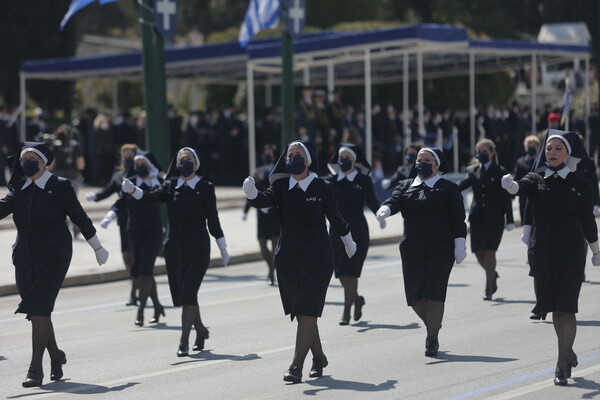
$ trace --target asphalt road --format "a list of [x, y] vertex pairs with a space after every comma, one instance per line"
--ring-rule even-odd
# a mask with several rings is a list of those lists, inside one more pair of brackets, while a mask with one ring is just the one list
[[[600, 270], [588, 264], [587, 279], [581, 293], [577, 339], [574, 347], [580, 362], [566, 388], [552, 385], [557, 349], [554, 331], [550, 321], [531, 322], [529, 317], [533, 304], [532, 280], [527, 275], [524, 246], [519, 242], [520, 229], [506, 234], [498, 255], [499, 289], [493, 302], [483, 302], [484, 274], [472, 254], [452, 271], [438, 357], [434, 359], [424, 357], [425, 328], [405, 302], [399, 255], [396, 244], [372, 247], [360, 283], [360, 293], [366, 297], [363, 320], [344, 327], [337, 325], [342, 311], [343, 291], [337, 280], [332, 280], [323, 316], [319, 321], [321, 336], [329, 364], [321, 379], [308, 378], [310, 354], [304, 366], [304, 382], [296, 385], [283, 383], [281, 376], [292, 360], [296, 324], [283, 315], [277, 289], [265, 285], [266, 267], [261, 261], [210, 269], [199, 293], [202, 316], [211, 333], [205, 350], [185, 358], [176, 357], [180, 328], [180, 310], [172, 308], [165, 276], [158, 277], [159, 294], [168, 314], [158, 326], [134, 327], [135, 309], [124, 305], [128, 289], [126, 281], [62, 289], [58, 299], [53, 318], [59, 345], [67, 354], [64, 381], [50, 382], [49, 356], [44, 358], [44, 387], [34, 389], [21, 388], [30, 357], [30, 325], [22, 316], [12, 314], [18, 302], [17, 296], [0, 297], [0, 397], [35, 399], [51, 397], [62, 399], [89, 397], [95, 399], [294, 399], [299, 398], [334, 399], [564, 399], [593, 398], [600, 395], [600, 308], [598, 304], [600, 286]], [[148, 308], [146, 321], [152, 316]]]

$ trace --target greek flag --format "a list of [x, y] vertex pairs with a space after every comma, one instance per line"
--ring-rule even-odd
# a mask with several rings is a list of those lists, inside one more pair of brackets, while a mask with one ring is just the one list
[[279, 22], [280, 12], [280, 0], [250, 0], [250, 2], [243, 23], [242, 23], [239, 35], [239, 44], [244, 47], [248, 44], [252, 37], [262, 29], [275, 28]]
[[564, 124], [566, 120], [567, 122], [568, 120], [571, 106], [572, 98], [572, 92], [568, 81], [567, 79], [566, 85], [566, 89], [562, 100], [563, 110], [561, 118], [561, 123]]
[[[97, 0], [72, 0], [68, 10], [64, 16], [61, 22], [60, 27], [61, 32], [69, 20], [72, 16], [80, 10]], [[119, 0], [99, 0], [99, 4], [105, 4], [117, 1]]]

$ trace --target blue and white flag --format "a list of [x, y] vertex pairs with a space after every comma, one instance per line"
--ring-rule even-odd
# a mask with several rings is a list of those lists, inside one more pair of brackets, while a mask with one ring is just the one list
[[[69, 20], [73, 15], [96, 0], [72, 0], [68, 10], [64, 16], [61, 22], [60, 27], [61, 32]], [[119, 0], [99, 0], [99, 4], [105, 4], [117, 1]]]
[[250, 0], [250, 3], [240, 30], [239, 37], [239, 42], [241, 46], [245, 47], [249, 42], [253, 36], [261, 30], [276, 27], [279, 21], [280, 15], [280, 0]]
[[564, 124], [566, 120], [567, 122], [568, 120], [571, 106], [572, 98], [572, 93], [570, 85], [568, 79], [566, 81], [566, 86], [564, 95], [562, 100], [563, 110], [561, 118], [561, 123]]

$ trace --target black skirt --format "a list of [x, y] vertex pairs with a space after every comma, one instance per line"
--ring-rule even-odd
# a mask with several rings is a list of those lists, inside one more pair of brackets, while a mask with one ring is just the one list
[[340, 236], [331, 228], [329, 232], [333, 248], [335, 264], [334, 266], [335, 276], [337, 279], [341, 276], [356, 277], [360, 277], [365, 260], [367, 256], [370, 241], [368, 225], [363, 215], [362, 218], [357, 218], [353, 221], [348, 220], [351, 229], [352, 237], [358, 247], [352, 258], [348, 258], [345, 248]]
[[162, 240], [162, 227], [159, 223], [154, 226], [146, 226], [141, 229], [137, 229], [134, 231], [128, 231], [130, 247], [133, 257], [133, 263], [131, 272], [131, 276], [135, 278], [139, 276], [153, 276], [154, 272], [155, 262], [159, 252]]
[[504, 221], [501, 219], [497, 221], [488, 221], [482, 218], [471, 218], [470, 224], [471, 252], [477, 252], [485, 250], [490, 250], [497, 251], [503, 235], [504, 227]]
[[270, 208], [266, 214], [260, 210], [257, 210], [257, 239], [271, 239], [274, 237], [278, 237], [280, 233], [280, 225], [278, 216], [276, 211], [274, 208]]

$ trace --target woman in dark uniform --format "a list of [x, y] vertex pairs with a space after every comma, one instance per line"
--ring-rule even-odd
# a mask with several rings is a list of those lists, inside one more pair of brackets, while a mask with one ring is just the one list
[[277, 206], [281, 227], [280, 239], [274, 255], [281, 299], [285, 314], [297, 319], [298, 324], [295, 349], [292, 364], [284, 375], [284, 381], [296, 383], [301, 382], [303, 364], [309, 348], [313, 355], [313, 362], [309, 377], [321, 377], [323, 369], [329, 363], [323, 352], [316, 319], [321, 316], [329, 283], [332, 275], [334, 262], [332, 248], [325, 222], [326, 217], [341, 237], [349, 258], [357, 251], [349, 227], [338, 211], [331, 185], [317, 177], [318, 163], [313, 147], [306, 142], [297, 141], [289, 144], [279, 159], [270, 176], [271, 186], [263, 192], [257, 191], [253, 177], [249, 177], [244, 181], [243, 189], [252, 206], [259, 208]]
[[501, 177], [506, 174], [506, 170], [498, 162], [495, 145], [490, 139], [484, 139], [476, 144], [476, 165], [467, 169], [467, 177], [459, 182], [458, 186], [461, 191], [471, 187], [474, 192], [469, 215], [471, 244], [471, 249], [486, 274], [486, 283], [483, 300], [490, 300], [497, 289], [496, 255], [502, 236], [504, 228], [509, 232], [515, 228], [513, 216], [511, 196], [501, 187]]
[[578, 311], [578, 299], [584, 274], [586, 251], [586, 239], [593, 254], [592, 263], [596, 266], [600, 265], [600, 249], [595, 219], [593, 215], [593, 192], [589, 181], [576, 173], [579, 161], [587, 156], [585, 149], [576, 133], [553, 130], [546, 138], [542, 147], [544, 151], [540, 158], [540, 167], [515, 183], [511, 175], [505, 175], [502, 179], [502, 187], [512, 194], [528, 196], [528, 202], [533, 220], [533, 227], [528, 248], [528, 258], [533, 271], [537, 289], [537, 302], [532, 312], [538, 314], [553, 313], [553, 322], [558, 341], [558, 358], [554, 381], [558, 385], [566, 385], [571, 373], [571, 368], [577, 366], [577, 358], [572, 348], [576, 334], [576, 319], [575, 315]]
[[17, 230], [17, 239], [14, 245], [12, 258], [15, 269], [16, 283], [21, 299], [20, 303], [15, 313], [23, 313], [32, 322], [32, 358], [23, 387], [41, 386], [43, 378], [42, 360], [46, 348], [51, 358], [51, 380], [59, 380], [63, 376], [62, 365], [66, 363], [66, 354], [57, 346], [51, 318], [57, 296], [69, 267], [72, 255], [72, 238], [66, 222], [67, 215], [76, 224], [87, 241], [94, 250], [98, 264], [102, 266], [107, 260], [109, 252], [102, 247], [91, 221], [78, 201], [70, 181], [52, 174], [46, 169], [53, 161], [52, 153], [45, 143], [24, 142], [18, 155], [14, 156], [11, 179], [9, 183], [10, 193], [0, 201], [0, 219], [12, 214]]
[[172, 161], [164, 183], [159, 187], [151, 191], [144, 191], [127, 179], [123, 179], [122, 190], [136, 199], [151, 203], [165, 202], [167, 206], [169, 223], [164, 243], [164, 250], [170, 290], [174, 306], [182, 306], [182, 332], [177, 354], [180, 358], [189, 355], [189, 336], [193, 324], [196, 331], [196, 340], [192, 350], [201, 351], [204, 347], [204, 342], [209, 336], [209, 332], [202, 322], [197, 297], [200, 286], [210, 261], [210, 249], [209, 232], [216, 240], [225, 266], [229, 259], [226, 241], [221, 228], [217, 210], [215, 192], [213, 184], [197, 174], [200, 168], [200, 161], [195, 150], [184, 146]]
[[[277, 246], [280, 228], [276, 207], [268, 207], [257, 210], [257, 235], [262, 257], [267, 263], [269, 269], [268, 273], [267, 280], [271, 286], [275, 286], [275, 268], [273, 258], [273, 251]], [[253, 176], [258, 190], [265, 191], [269, 186], [269, 175], [274, 167], [276, 147], [273, 145], [265, 145], [262, 153], [263, 165], [257, 168]], [[243, 213], [242, 220], [247, 220], [247, 214], [251, 206], [247, 200]], [[268, 247], [268, 241], [271, 241], [271, 251]]]
[[390, 187], [394, 188], [400, 181], [408, 178], [411, 171], [415, 162], [417, 154], [423, 146], [422, 143], [414, 142], [416, 143], [410, 143], [408, 147], [404, 150], [404, 160], [403, 164], [399, 166], [392, 177], [381, 180], [381, 187], [385, 190], [389, 189]]
[[[326, 178], [333, 186], [340, 213], [350, 226], [353, 238], [357, 245], [357, 251], [351, 259], [345, 253], [344, 245], [340, 237], [332, 227], [329, 232], [334, 252], [335, 268], [335, 276], [340, 279], [344, 290], [344, 309], [339, 325], [348, 325], [350, 320], [350, 310], [354, 304], [354, 320], [358, 321], [362, 315], [362, 308], [365, 304], [365, 298], [358, 294], [358, 282], [368, 250], [370, 241], [368, 225], [363, 211], [365, 204], [375, 214], [379, 207], [379, 203], [375, 196], [373, 184], [369, 175], [371, 168], [362, 151], [358, 146], [342, 142], [338, 147], [328, 166], [333, 175]], [[383, 221], [382, 230], [385, 226], [385, 221]]]
[[[113, 174], [111, 181], [100, 191], [95, 193], [89, 193], [86, 197], [86, 201], [93, 201], [97, 202], [103, 200], [116, 193], [122, 198], [121, 185], [123, 178], [127, 176], [133, 170], [134, 164], [134, 157], [138, 149], [137, 144], [125, 144], [120, 147], [121, 164], [119, 170]], [[122, 256], [127, 271], [131, 276], [131, 268], [133, 264], [133, 260], [131, 252], [129, 248], [129, 241], [127, 237], [127, 220], [128, 212], [117, 213], [112, 207], [111, 209], [102, 220], [100, 224], [102, 228], [107, 228], [111, 221], [116, 219], [119, 226], [121, 247]], [[125, 305], [132, 306], [137, 306], [138, 294], [137, 280], [132, 278], [132, 283], [129, 301]]]
[[[526, 154], [517, 159], [515, 170], [515, 179], [518, 180], [522, 179], [525, 175], [531, 171], [540, 147], [540, 141], [538, 137], [534, 135], [529, 135], [524, 140], [524, 146]], [[527, 199], [524, 195], [519, 198], [519, 206], [521, 221], [523, 225], [525, 209]]]
[[[138, 281], [140, 303], [137, 312], [135, 325], [142, 327], [144, 323], [144, 311], [148, 297], [152, 299], [154, 307], [154, 316], [149, 323], [158, 323], [161, 315], [165, 315], [164, 308], [160, 303], [157, 292], [157, 287], [154, 277], [154, 265], [160, 249], [162, 234], [162, 223], [160, 215], [160, 204], [139, 202], [127, 193], [112, 206], [117, 215], [123, 213], [123, 207], [127, 215], [127, 237], [129, 241], [133, 260], [131, 276]], [[151, 153], [138, 151], [134, 158], [134, 170], [128, 175], [129, 179], [134, 180], [137, 187], [144, 191], [151, 191], [159, 188], [162, 184], [162, 180], [158, 176], [162, 168], [156, 159]]]
[[400, 211], [404, 219], [404, 234], [400, 241], [400, 248], [406, 297], [408, 303], [425, 324], [427, 331], [425, 355], [429, 357], [436, 357], [439, 347], [438, 334], [442, 324], [448, 281], [453, 265], [461, 263], [466, 256], [465, 238], [466, 234], [465, 214], [462, 196], [456, 184], [441, 178], [441, 174], [447, 171], [447, 163], [443, 152], [436, 148], [424, 148], [419, 151], [415, 166], [417, 177], [400, 182], [389, 199], [384, 202], [377, 213], [378, 219], [382, 220]]

